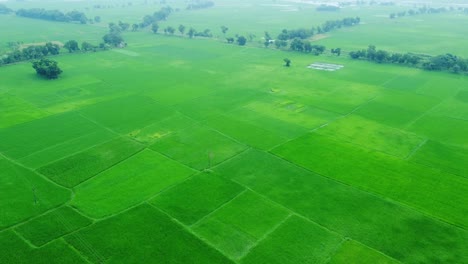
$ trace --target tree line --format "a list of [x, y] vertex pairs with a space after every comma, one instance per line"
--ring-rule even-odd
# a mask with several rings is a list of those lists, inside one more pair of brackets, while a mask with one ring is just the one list
[[89, 22], [89, 20], [84, 13], [75, 10], [70, 12], [64, 13], [58, 10], [47, 10], [40, 8], [33, 8], [31, 9], [20, 9], [15, 12], [17, 16], [39, 19], [54, 21], [65, 22], [78, 22], [82, 24], [85, 24]]
[[315, 34], [321, 34], [329, 32], [335, 29], [338, 29], [342, 27], [348, 27], [360, 24], [360, 17], [349, 17], [339, 20], [331, 20], [327, 21], [321, 25], [316, 27], [295, 29], [291, 30], [283, 29], [281, 33], [277, 37], [278, 40], [285, 41], [297, 38], [304, 39], [312, 37]]
[[468, 8], [465, 8], [459, 7], [456, 9], [453, 7], [448, 7], [450, 8], [444, 7], [435, 8], [424, 6], [419, 8], [414, 9], [410, 9], [406, 11], [396, 12], [390, 14], [388, 18], [393, 19], [398, 18], [406, 16], [411, 16], [423, 14], [438, 14], [448, 12], [452, 12], [458, 10], [458, 11], [467, 12]]
[[161, 8], [159, 11], [154, 12], [152, 15], [146, 15], [143, 17], [143, 21], [139, 24], [139, 27], [143, 28], [153, 24], [153, 23], [157, 23], [157, 22], [166, 20], [173, 10], [170, 6], [169, 6]]
[[0, 14], [8, 14], [13, 12], [14, 11], [3, 4], [0, 4]]
[[[40, 59], [52, 55], [58, 55], [62, 47], [59, 44], [48, 42], [42, 45], [31, 45], [24, 47], [18, 43], [11, 42], [11, 46], [15, 50], [0, 57], [0, 66], [24, 61]], [[111, 23], [109, 25], [109, 33], [103, 36], [103, 41], [98, 46], [86, 41], [82, 42], [81, 45], [75, 40], [68, 40], [63, 46], [69, 53], [82, 52], [94, 52], [102, 50], [106, 50], [113, 47], [125, 47], [126, 45], [121, 35], [121, 28], [124, 23], [120, 22], [119, 24]]]
[[468, 60], [451, 54], [449, 53], [441, 55], [433, 56], [409, 53], [401, 54], [403, 53], [393, 53], [383, 50], [377, 50], [374, 45], [370, 45], [367, 49], [361, 49], [363, 50], [349, 52], [349, 56], [353, 59], [357, 59], [370, 61], [378, 63], [387, 63], [398, 64], [433, 71], [447, 71], [455, 73], [468, 73]]
[[212, 1], [205, 1], [197, 0], [192, 3], [188, 4], [189, 5], [185, 8], [188, 10], [193, 10], [198, 9], [209, 8], [214, 6], [214, 2]]

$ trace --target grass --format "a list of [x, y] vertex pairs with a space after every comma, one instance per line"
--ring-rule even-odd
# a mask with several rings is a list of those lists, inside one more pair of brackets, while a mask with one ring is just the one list
[[99, 218], [113, 214], [144, 201], [154, 195], [166, 188], [183, 180], [190, 176], [194, 171], [178, 163], [150, 150], [144, 150], [93, 178], [75, 187], [75, 196], [72, 205], [91, 217]]
[[56, 263], [58, 264], [63, 263], [69, 263], [73, 264], [84, 263], [85, 261], [79, 254], [69, 247], [69, 245], [61, 239], [54, 241], [41, 248], [33, 249], [25, 242], [17, 236], [12, 230], [0, 233], [0, 242], [3, 246], [0, 249], [0, 262], [5, 263], [37, 263], [41, 264]]
[[201, 221], [196, 224], [193, 228], [194, 232], [224, 253], [233, 259], [237, 260], [245, 256], [260, 240], [268, 235], [289, 216], [286, 210], [251, 192], [248, 191], [236, 197]]
[[[390, 20], [387, 15], [408, 7], [375, 5], [346, 7], [337, 12], [316, 12], [315, 6], [302, 3], [257, 1], [223, 1], [208, 9], [185, 10], [186, 2], [177, 0], [168, 4], [177, 8], [160, 27], [184, 25], [198, 30], [211, 29], [215, 37], [210, 39], [152, 34], [148, 28], [122, 34], [129, 47], [102, 52], [67, 54], [53, 57], [64, 71], [59, 79], [50, 81], [36, 77], [29, 61], [0, 68], [0, 241], [0, 263], [56, 262], [61, 263], [292, 263], [465, 263], [467, 243], [467, 192], [466, 169], [468, 80], [466, 76], [351, 60], [346, 55], [348, 51], [365, 48], [370, 44], [391, 51], [435, 54], [444, 53], [466, 56], [463, 17], [456, 13], [421, 15]], [[49, 1], [7, 2], [7, 6], [16, 9], [23, 7], [83, 11], [89, 16], [102, 16], [102, 22], [90, 25], [67, 24], [0, 15], [0, 53], [6, 50], [8, 41], [37, 42], [74, 39], [98, 44], [109, 22], [139, 23], [144, 15], [158, 11], [164, 4], [140, 0], [119, 4], [108, 2], [106, 8], [94, 8], [90, 1], [72, 2]], [[312, 43], [328, 47], [325, 55], [317, 56], [262, 47], [265, 30], [274, 38], [281, 30], [316, 26], [327, 20], [361, 16], [362, 25], [331, 31]], [[317, 61], [345, 66], [336, 72], [312, 70], [305, 67]], [[227, 44], [223, 38], [242, 34], [251, 39], [244, 47]], [[329, 55], [329, 49], [342, 48], [342, 56]], [[222, 24], [230, 28], [224, 37], [220, 30]], [[284, 67], [284, 57], [292, 61], [291, 67]]]
[[4, 228], [24, 221], [31, 217], [35, 216], [60, 205], [66, 202], [70, 199], [71, 192], [52, 183], [46, 180], [37, 174], [31, 171], [13, 163], [5, 159], [0, 156], [0, 170], [2, 177], [0, 177], [1, 190], [0, 195], [0, 227]]
[[50, 212], [49, 212], [15, 228], [16, 232], [36, 246], [39, 247], [53, 240], [76, 230], [92, 224], [91, 220], [81, 215], [69, 207], [62, 207]]
[[[407, 129], [411, 131], [425, 136], [436, 141], [449, 144], [456, 145], [463, 147], [467, 147], [466, 136], [468, 132], [468, 122], [465, 120], [456, 119], [443, 116], [427, 115], [419, 119]], [[450, 130], [446, 129], [447, 127], [451, 128]]]
[[346, 263], [381, 264], [392, 264], [401, 263], [397, 261], [372, 249], [353, 240], [346, 240], [342, 245], [332, 257], [329, 263], [332, 264]]
[[38, 171], [60, 185], [67, 187], [73, 187], [124, 160], [139, 151], [142, 150], [143, 146], [131, 140], [123, 138], [118, 138], [108, 142], [98, 145], [84, 151], [65, 158], [39, 168]]
[[[199, 174], [162, 193], [153, 199], [151, 203], [176, 219], [186, 225], [192, 225], [218, 208], [234, 198], [242, 192], [243, 188], [234, 183], [212, 174]], [[184, 195], [180, 195], [182, 192]]]
[[[463, 259], [464, 246], [468, 233], [462, 228], [456, 228], [420, 213], [404, 205], [398, 204], [349, 186], [313, 173], [265, 152], [257, 151], [249, 151], [216, 168], [216, 172], [227, 177], [276, 202], [298, 213], [316, 223], [345, 237], [349, 237], [367, 245], [403, 262], [411, 263], [426, 262], [447, 262]], [[304, 244], [312, 243], [316, 240], [305, 240]], [[310, 148], [308, 144], [303, 147]], [[249, 162], [255, 159], [255, 163]]]
[[466, 180], [455, 175], [445, 173], [379, 153], [362, 149], [352, 144], [340, 142], [333, 138], [325, 137], [312, 133], [274, 149], [274, 153], [306, 168], [336, 180], [382, 196], [407, 204], [446, 221], [464, 227], [468, 224], [464, 218], [466, 199], [464, 192], [468, 185]]
[[[64, 113], [66, 114], [56, 115], [20, 124], [0, 130], [0, 137], [3, 139], [0, 143], [0, 148], [4, 154], [15, 159], [22, 158], [35, 152], [43, 150], [52, 146], [58, 145], [64, 142], [78, 138], [89, 133], [94, 132], [101, 129], [97, 125], [74, 113]], [[52, 131], [51, 127], [55, 127]], [[36, 139], [41, 138], [41, 140]]]
[[[240, 263], [315, 263], [324, 262], [335, 250], [339, 245], [343, 238], [301, 218], [293, 216], [283, 224], [273, 233], [250, 251], [248, 255]], [[303, 243], [303, 241], [309, 241], [309, 243]]]
[[[160, 263], [233, 263], [214, 249], [209, 247], [196, 237], [189, 233], [182, 227], [173, 221], [166, 215], [148, 205], [141, 205], [115, 217], [107, 219], [97, 223], [74, 234], [69, 235], [65, 238], [68, 243], [81, 252], [92, 262], [125, 263], [139, 263], [144, 262], [150, 259], [155, 262]], [[101, 237], [106, 237], [105, 241]], [[125, 236], [125, 240], [121, 239]]]
[[408, 133], [391, 127], [385, 126], [375, 122], [371, 122], [365, 119], [352, 115], [338, 120], [317, 131], [318, 134], [324, 135], [333, 136], [345, 141], [367, 148], [380, 151], [392, 155], [403, 158], [407, 157], [414, 149], [424, 141], [424, 139], [415, 134]]
[[429, 166], [435, 168], [440, 169], [447, 172], [465, 177], [468, 177], [468, 172], [466, 166], [464, 165], [468, 163], [468, 151], [464, 148], [448, 145], [443, 144], [435, 141], [429, 141], [423, 145], [419, 151], [413, 156], [412, 155], [411, 161], [421, 164]]
[[246, 149], [246, 147], [214, 130], [197, 125], [175, 133], [167, 137], [161, 139], [153, 144], [150, 148], [159, 152], [184, 164], [198, 170], [208, 169]]

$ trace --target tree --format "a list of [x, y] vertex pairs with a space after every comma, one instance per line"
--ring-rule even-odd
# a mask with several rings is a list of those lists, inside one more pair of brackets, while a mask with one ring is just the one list
[[265, 38], [264, 45], [267, 49], [272, 42], [271, 36], [270, 36], [268, 32], [265, 31], [264, 40]]
[[233, 43], [234, 42], [234, 38], [230, 37], [226, 38], [226, 39], [228, 43]]
[[118, 25], [112, 22], [111, 23], [110, 22], [108, 26], [109, 28], [109, 32], [112, 33], [120, 33], [122, 30], [122, 28]]
[[331, 53], [333, 54], [337, 54], [335, 55], [339, 56], [341, 55], [341, 48], [337, 48], [335, 49], [331, 49]]
[[96, 47], [90, 43], [85, 41], [85, 43], [84, 41], [81, 45], [81, 50], [84, 51], [95, 51], [96, 49]]
[[156, 34], [158, 32], [159, 28], [159, 27], [158, 23], [154, 22], [153, 21], [151, 29], [154, 34]]
[[125, 23], [121, 21], [119, 21], [118, 24], [122, 31], [125, 31], [129, 29], [130, 28], [130, 24], [129, 23]]
[[48, 51], [51, 55], [55, 55], [59, 54], [60, 46], [56, 44], [50, 43], [52, 42], [47, 42], [45, 46]]
[[238, 45], [243, 46], [246, 44], [247, 40], [244, 36], [239, 36], [238, 38], [237, 36], [237, 41]]
[[285, 66], [288, 67], [290, 67], [291, 61], [290, 59], [286, 58], [283, 60], [285, 62]]
[[184, 34], [186, 27], [184, 25], [180, 24], [178, 28], [178, 32], [179, 31], [181, 35], [185, 35]]
[[67, 41], [64, 45], [64, 49], [65, 48], [71, 53], [76, 52], [74, 51], [78, 51], [80, 50], [78, 44], [79, 43], [75, 40], [71, 40]]
[[119, 33], [107, 33], [103, 38], [104, 42], [112, 46], [117, 46], [124, 42], [123, 39]]
[[171, 34], [172, 36], [175, 32], [175, 28], [171, 27], [173, 26], [169, 26], [163, 30], [165, 31], [163, 32]]
[[98, 23], [101, 22], [101, 17], [99, 16], [95, 16], [94, 18], [94, 22]]
[[223, 25], [222, 27], [221, 25], [221, 30], [223, 34], [224, 35], [225, 35], [229, 28]]
[[137, 24], [132, 24], [132, 31], [134, 32], [138, 31], [139, 25]]
[[190, 28], [187, 34], [189, 37], [190, 38], [194, 38], [192, 37], [196, 34], [196, 30], [194, 28]]
[[58, 67], [58, 63], [55, 61], [43, 58], [42, 60], [36, 61], [31, 64], [33, 64], [32, 66], [36, 71], [38, 75], [45, 77], [48, 79], [56, 79], [62, 72], [62, 70]]

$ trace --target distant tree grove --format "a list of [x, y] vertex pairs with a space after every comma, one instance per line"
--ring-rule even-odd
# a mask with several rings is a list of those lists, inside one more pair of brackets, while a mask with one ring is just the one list
[[62, 70], [58, 67], [58, 63], [56, 61], [44, 58], [41, 59], [32, 63], [32, 67], [36, 70], [37, 74], [44, 77], [48, 79], [56, 79], [62, 72]]
[[58, 10], [47, 10], [40, 8], [34, 8], [30, 9], [20, 9], [16, 11], [16, 15], [19, 16], [31, 18], [63, 22], [78, 22], [82, 24], [86, 24], [90, 21], [84, 13], [77, 11], [73, 11], [65, 13]]
[[374, 45], [370, 45], [367, 49], [349, 52], [349, 56], [353, 59], [357, 59], [370, 61], [378, 63], [388, 63], [405, 65], [432, 71], [447, 71], [455, 73], [468, 73], [468, 60], [448, 53], [446, 54], [434, 56], [425, 55], [409, 53], [393, 53], [383, 50], [377, 50]]

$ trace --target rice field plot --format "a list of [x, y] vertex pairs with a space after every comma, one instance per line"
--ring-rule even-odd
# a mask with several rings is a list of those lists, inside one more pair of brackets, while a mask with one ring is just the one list
[[[273, 116], [271, 112], [269, 117], [268, 116], [246, 108], [240, 108], [228, 113], [230, 116], [237, 117], [242, 117], [242, 120], [251, 124], [253, 124], [266, 130], [270, 133], [275, 135], [280, 138], [284, 138], [289, 139], [297, 137], [304, 134], [309, 131], [309, 129], [299, 124], [291, 122], [281, 120]], [[319, 119], [315, 119], [310, 121], [319, 123], [324, 122]]]
[[380, 94], [381, 90], [378, 86], [368, 85], [360, 83], [355, 82], [349, 83], [342, 83], [341, 85], [337, 86], [335, 90], [331, 92], [320, 97], [308, 97], [300, 99], [299, 98], [296, 100], [301, 101], [305, 104], [311, 105], [328, 111], [333, 112], [340, 114], [347, 114], [351, 112], [363, 104], [371, 100]]
[[440, 103], [441, 99], [405, 91], [384, 91], [384, 92], [369, 102], [360, 106], [354, 113], [367, 119], [369, 119], [385, 125], [402, 129], [428, 111]]
[[[465, 259], [464, 250], [468, 236], [468, 232], [461, 228], [445, 223], [423, 214], [407, 206], [390, 201], [385, 197], [380, 197], [372, 194], [313, 173], [265, 152], [250, 150], [215, 168], [215, 172], [234, 181], [267, 198], [305, 217], [319, 225], [337, 233], [342, 237], [348, 237], [374, 249], [362, 253], [375, 256], [374, 250], [378, 250], [391, 257], [406, 263], [445, 262], [455, 262]], [[281, 258], [284, 243], [280, 244], [276, 248], [272, 248], [270, 253]], [[305, 248], [308, 243], [315, 244], [315, 239], [302, 239]], [[305, 148], [318, 148], [307, 145]], [[326, 162], [322, 158], [319, 162]], [[264, 257], [268, 258], [266, 252]]]
[[20, 235], [37, 247], [39, 247], [51, 241], [69, 233], [92, 224], [91, 220], [81, 215], [69, 207], [65, 206], [54, 210], [33, 219], [19, 226], [15, 227], [15, 231]]
[[253, 101], [265, 95], [265, 93], [257, 90], [238, 88], [234, 85], [230, 90], [217, 92], [210, 95], [197, 98], [193, 100], [186, 101], [176, 106], [180, 112], [194, 119], [201, 121], [210, 117], [221, 114], [236, 108], [243, 106], [246, 102]]
[[247, 109], [264, 117], [277, 119], [279, 121], [287, 123], [291, 123], [291, 125], [301, 126], [309, 130], [316, 128], [324, 124], [333, 119], [338, 118], [337, 114], [316, 108], [307, 106], [299, 102], [281, 99], [272, 101], [266, 100], [258, 100], [244, 105], [243, 108]]
[[237, 184], [218, 176], [214, 174], [209, 174], [201, 173], [163, 192], [150, 201], [151, 204], [159, 208], [171, 216], [187, 226], [191, 226], [201, 219], [240, 194], [244, 189]]
[[425, 84], [420, 86], [416, 93], [430, 97], [438, 99], [447, 99], [455, 96], [460, 90], [460, 88], [466, 87], [466, 79], [462, 78], [453, 78], [453, 75], [448, 73], [441, 73], [439, 74], [435, 73], [431, 73], [433, 74], [429, 77], [431, 81], [430, 81]]
[[[459, 13], [448, 12], [443, 14], [425, 14], [395, 19], [390, 19], [388, 15], [396, 11], [386, 8], [382, 8], [379, 12], [372, 11], [373, 7], [369, 7], [359, 13], [362, 23], [358, 26], [343, 30], [336, 31], [330, 33], [331, 37], [319, 40], [319, 44], [327, 46], [342, 47], [343, 50], [358, 50], [367, 48], [368, 45], [374, 45], [379, 49], [397, 52], [409, 52], [423, 54], [437, 55], [449, 53], [464, 57], [468, 56], [467, 51], [461, 48], [467, 41], [463, 39], [464, 29], [466, 26], [466, 15]], [[410, 9], [410, 6], [397, 6], [393, 7], [399, 12]]]
[[194, 173], [194, 170], [151, 150], [146, 149], [105, 171], [89, 180], [78, 185], [74, 188], [75, 192], [75, 196], [71, 203], [72, 206], [77, 208], [86, 215], [95, 218], [100, 218], [111, 215], [143, 202], [168, 187], [184, 180]]
[[400, 262], [392, 258], [362, 244], [356, 241], [352, 240], [346, 240], [336, 252], [328, 263], [333, 264], [361, 263], [365, 263], [394, 264], [400, 263]]
[[461, 120], [468, 121], [468, 102], [464, 102], [461, 98], [460, 94], [465, 91], [460, 91], [454, 98], [448, 99], [443, 102], [435, 107], [431, 113], [431, 114], [435, 115], [439, 115]]
[[466, 165], [468, 162], [468, 149], [460, 147], [443, 144], [435, 141], [429, 140], [412, 156], [410, 160], [417, 163], [421, 164], [450, 173], [464, 177], [468, 177], [468, 169]]
[[265, 150], [277, 145], [288, 140], [287, 138], [272, 131], [266, 130], [263, 126], [259, 125], [254, 122], [248, 122], [241, 117], [236, 115], [219, 115], [210, 118], [204, 121], [208, 126], [212, 127], [225, 134], [249, 146]]
[[50, 264], [54, 263], [59, 264], [63, 263], [78, 264], [86, 263], [86, 261], [63, 240], [59, 239], [48, 244], [40, 248], [33, 248], [31, 247], [13, 231], [9, 230], [8, 231], [0, 232], [0, 243], [3, 247], [0, 247], [0, 263], [27, 263]]
[[0, 170], [2, 177], [0, 177], [0, 184], [1, 188], [0, 195], [0, 228], [4, 228], [21, 222], [29, 218], [40, 214], [48, 210], [65, 203], [71, 199], [71, 192], [64, 188], [58, 186], [54, 184], [35, 173], [25, 168], [11, 162], [0, 155]]
[[143, 149], [143, 145], [137, 143], [131, 140], [124, 138], [119, 138], [103, 143], [70, 156], [64, 158], [39, 168], [37, 171], [46, 176], [53, 181], [65, 187], [73, 187], [124, 160], [133, 155], [137, 152]]
[[242, 258], [254, 247], [262, 240], [276, 230], [280, 225], [286, 221], [290, 214], [287, 210], [249, 191], [242, 193], [226, 203], [199, 221], [191, 227], [194, 232], [203, 239], [234, 260], [238, 260]]
[[66, 236], [65, 240], [92, 262], [121, 263], [143, 263], [149, 261], [157, 263], [172, 263], [176, 264], [195, 263], [203, 264], [210, 263], [216, 264], [221, 263], [233, 263], [215, 249], [211, 248], [180, 225], [173, 221], [168, 216], [147, 204], [143, 204], [126, 212], [104, 220], [70, 235]]
[[337, 234], [297, 216], [292, 216], [275, 231], [258, 245], [251, 250], [244, 259], [240, 263], [264, 264], [271, 263], [283, 264], [281, 263], [319, 263], [324, 262], [332, 255], [343, 239]]
[[247, 147], [242, 144], [231, 139], [212, 129], [198, 125], [195, 125], [161, 139], [152, 144], [150, 148], [161, 153], [186, 165], [198, 170], [208, 169], [246, 149]]
[[424, 136], [430, 139], [444, 143], [453, 145], [457, 145], [461, 147], [468, 147], [468, 140], [466, 135], [468, 135], [468, 120], [463, 120], [442, 116], [438, 116], [433, 114], [429, 114], [422, 117], [408, 126], [407, 130]]
[[466, 203], [468, 202], [465, 194], [468, 190], [468, 183], [467, 179], [384, 154], [363, 149], [355, 145], [339, 141], [333, 138], [319, 135], [314, 132], [284, 144], [273, 150], [275, 154], [315, 172], [358, 188], [401, 202], [428, 214], [453, 224], [463, 227], [468, 226], [465, 216], [467, 212]]
[[[103, 129], [94, 123], [82, 117], [75, 113], [65, 113], [51, 116], [6, 128], [0, 130], [0, 138], [3, 138], [0, 142], [0, 151], [7, 156], [16, 159], [22, 158], [37, 152], [47, 149], [95, 132]], [[76, 151], [76, 148], [71, 148], [72, 153]], [[97, 137], [97, 143], [102, 139]], [[90, 141], [91, 145], [96, 142]], [[83, 147], [87, 147], [83, 143]]]
[[40, 109], [28, 102], [23, 99], [13, 95], [9, 95], [8, 93], [3, 93], [5, 94], [1, 94], [0, 101], [0, 107], [2, 110], [2, 117], [0, 120], [0, 129], [29, 121], [47, 116], [48, 113]]
[[129, 136], [142, 143], [146, 144], [150, 144], [162, 138], [177, 132], [196, 125], [197, 121], [177, 112], [160, 121], [147, 126], [137, 130], [130, 132]]
[[101, 129], [96, 130], [96, 131], [68, 140], [62, 142], [43, 149], [38, 151], [32, 152], [25, 156], [18, 159], [17, 161], [26, 166], [35, 169], [42, 167], [54, 162], [75, 154], [84, 150], [90, 148], [108, 141], [119, 136], [107, 130]]
[[150, 98], [142, 96], [129, 96], [96, 104], [82, 109], [80, 111], [84, 116], [97, 122], [100, 124], [117, 132], [127, 134], [161, 120], [172, 113], [172, 110], [166, 108]]
[[[26, 44], [29, 43], [41, 43], [49, 41], [59, 41], [63, 43], [71, 39], [76, 39], [79, 43], [86, 41], [96, 44], [101, 41], [101, 37], [105, 34], [107, 30], [105, 27], [84, 25], [71, 23], [60, 23], [36, 19], [25, 18], [12, 15], [0, 15], [0, 30], [3, 36], [7, 36], [0, 41], [0, 52], [7, 51], [7, 43], [10, 41], [20, 41]], [[24, 7], [28, 9], [32, 7]], [[9, 6], [11, 2], [6, 5]]]
[[324, 135], [332, 136], [338, 139], [358, 145], [362, 147], [379, 151], [402, 158], [404, 158], [411, 154], [417, 147], [423, 143], [425, 139], [415, 134], [396, 129], [373, 122], [355, 115], [351, 115], [344, 118], [339, 119], [316, 131], [318, 133]]

